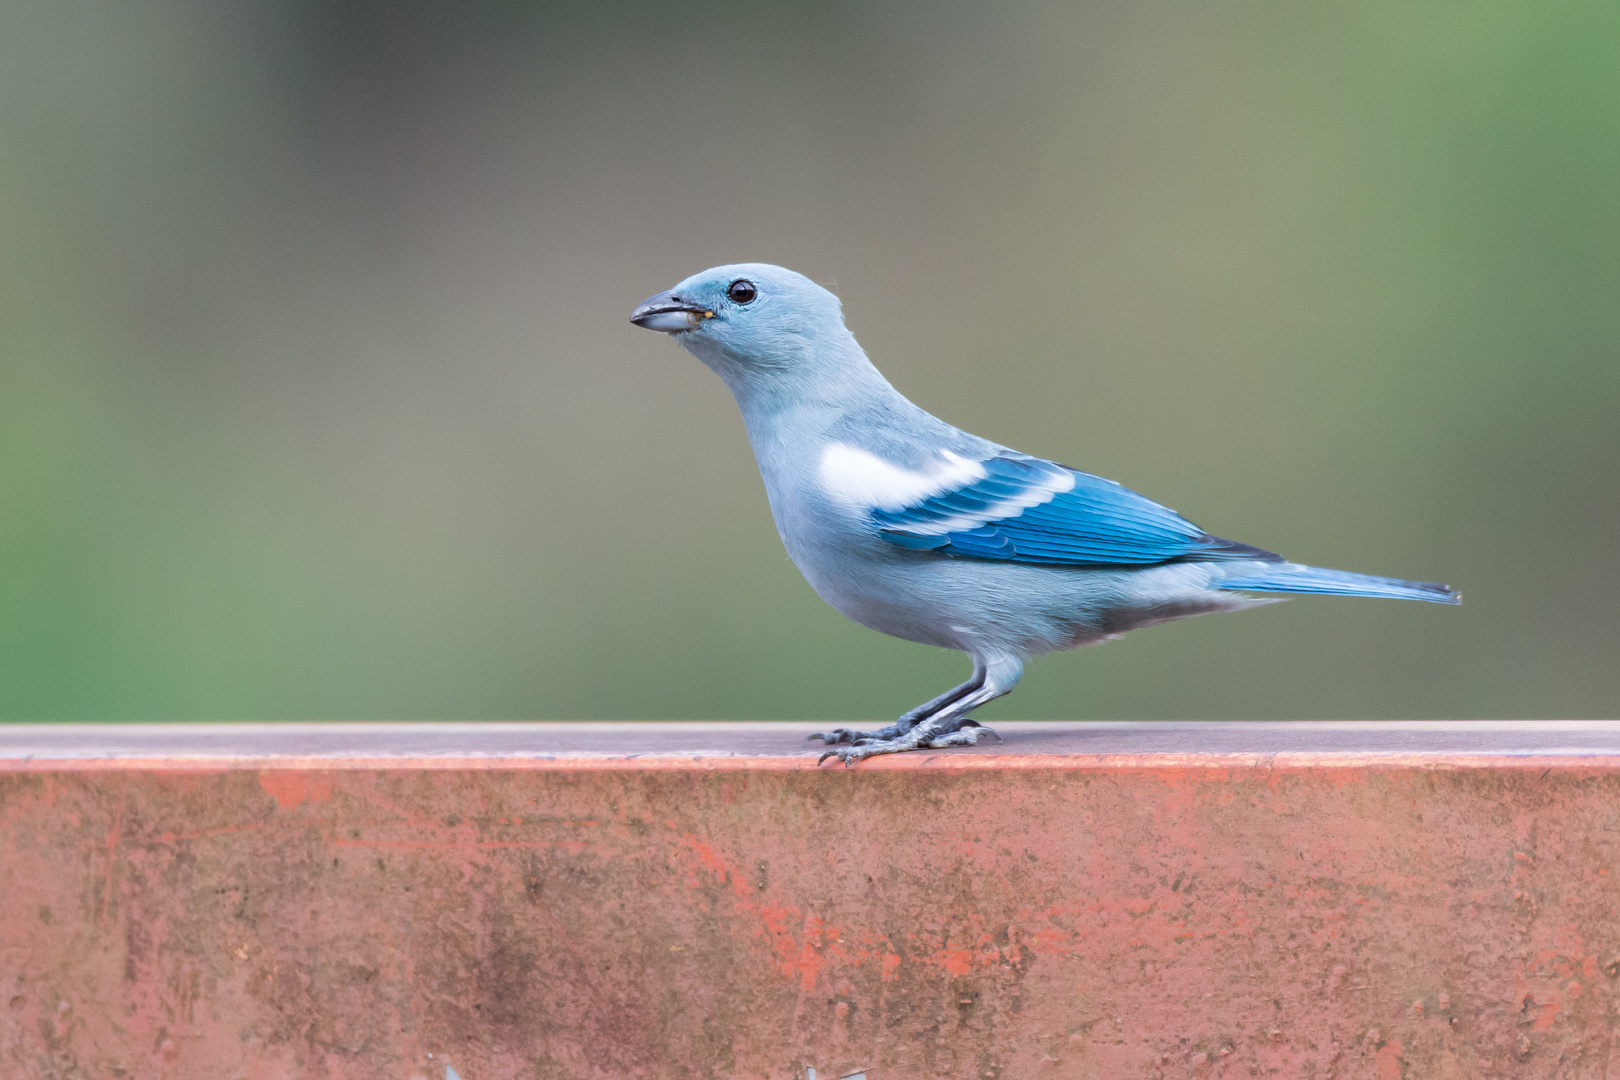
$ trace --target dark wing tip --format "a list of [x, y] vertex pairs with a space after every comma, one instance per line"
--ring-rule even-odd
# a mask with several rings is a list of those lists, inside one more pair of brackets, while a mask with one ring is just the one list
[[1223, 561], [1256, 560], [1272, 562], [1284, 562], [1284, 557], [1261, 548], [1206, 534], [1196, 540], [1193, 549], [1174, 561]]

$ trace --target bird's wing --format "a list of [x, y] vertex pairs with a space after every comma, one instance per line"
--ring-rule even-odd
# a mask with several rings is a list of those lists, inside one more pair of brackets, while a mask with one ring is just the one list
[[1137, 566], [1176, 561], [1280, 559], [1271, 553], [1209, 535], [1174, 512], [1114, 482], [1040, 459], [1007, 452], [976, 462], [946, 452], [932, 472], [905, 471], [867, 452], [835, 444], [822, 459], [821, 480], [832, 497], [864, 513], [877, 535], [896, 546], [950, 556], [1064, 566]]

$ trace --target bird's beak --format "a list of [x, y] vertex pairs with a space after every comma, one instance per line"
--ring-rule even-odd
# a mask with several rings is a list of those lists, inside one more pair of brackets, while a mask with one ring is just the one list
[[670, 290], [649, 298], [633, 311], [630, 320], [633, 324], [646, 329], [671, 334], [688, 330], [700, 324], [703, 320], [715, 316], [713, 311], [685, 301], [676, 296]]

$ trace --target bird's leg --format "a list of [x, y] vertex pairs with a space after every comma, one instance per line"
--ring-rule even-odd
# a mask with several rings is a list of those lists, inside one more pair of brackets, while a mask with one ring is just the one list
[[828, 749], [817, 763], [834, 756], [848, 765], [872, 756], [918, 749], [932, 749], [975, 744], [988, 736], [1000, 739], [991, 729], [978, 726], [967, 718], [973, 710], [1011, 691], [1022, 675], [1022, 662], [1016, 657], [1003, 656], [990, 659], [984, 666], [985, 673], [981, 685], [918, 723], [908, 732], [888, 740], [868, 741], [846, 748]]
[[874, 731], [865, 731], [840, 728], [827, 732], [811, 733], [805, 741], [821, 740], [825, 744], [852, 743], [858, 745], [870, 741], [888, 741], [908, 733], [920, 722], [981, 687], [985, 676], [985, 667], [975, 659], [973, 673], [968, 681], [909, 711], [892, 724]]

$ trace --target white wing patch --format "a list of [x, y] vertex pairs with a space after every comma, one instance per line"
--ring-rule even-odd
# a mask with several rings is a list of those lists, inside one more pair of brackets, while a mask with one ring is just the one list
[[[925, 470], [908, 470], [865, 450], [840, 443], [831, 443], [822, 452], [818, 475], [821, 486], [831, 500], [859, 512], [902, 513], [946, 492], [970, 489], [989, 475], [984, 464], [942, 449], [936, 464]], [[938, 536], [978, 528], [988, 523], [1015, 518], [1027, 509], [1050, 502], [1055, 496], [1074, 489], [1077, 480], [1071, 471], [1042, 463], [1046, 468], [1029, 472], [1022, 480], [1024, 487], [976, 510], [967, 510], [941, 518], [927, 512], [899, 527], [912, 536]], [[1008, 478], [998, 473], [998, 481], [1005, 484]]]
[[905, 526], [905, 531], [914, 535], [936, 536], [977, 528], [989, 522], [1001, 521], [1018, 516], [1026, 509], [1048, 503], [1058, 494], [1072, 490], [1076, 484], [1073, 474], [1064, 470], [1046, 475], [1020, 492], [987, 506], [983, 511], [972, 513], [961, 513], [935, 521]]
[[986, 474], [983, 465], [945, 450], [940, 451], [941, 460], [933, 470], [922, 472], [902, 468], [866, 450], [835, 442], [823, 449], [817, 477], [824, 491], [833, 501], [854, 509], [899, 511], [930, 497], [984, 478]]

